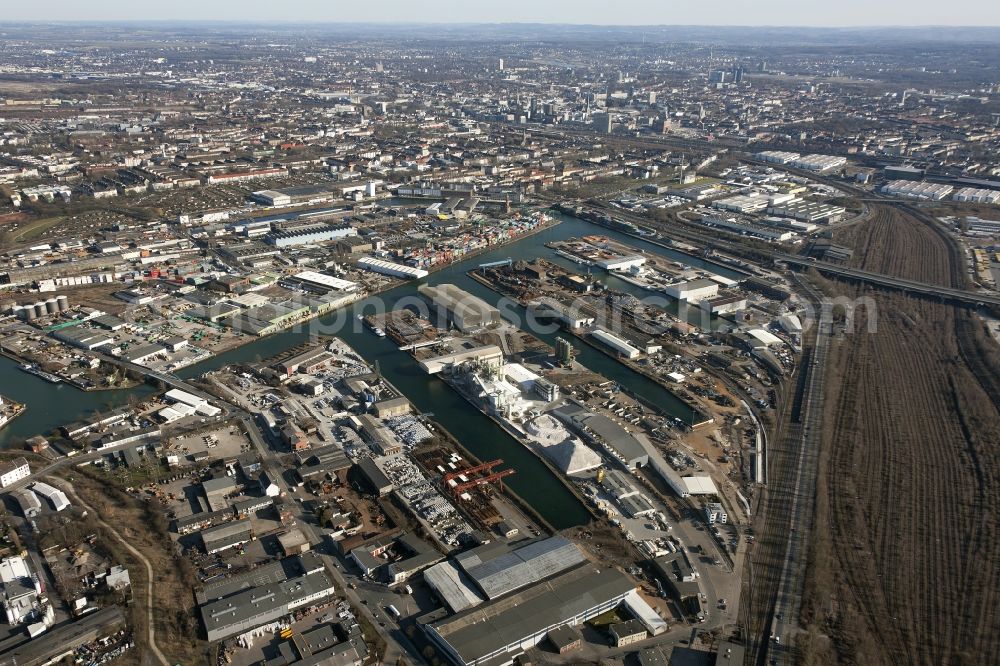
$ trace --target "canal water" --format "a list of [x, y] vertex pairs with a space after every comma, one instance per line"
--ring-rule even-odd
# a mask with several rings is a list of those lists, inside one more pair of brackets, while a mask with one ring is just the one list
[[[386, 338], [379, 338], [358, 326], [357, 313], [390, 310], [414, 298], [418, 284], [453, 283], [489, 302], [497, 303], [501, 297], [467, 276], [466, 272], [482, 263], [542, 257], [572, 269], [580, 268], [557, 255], [544, 243], [598, 233], [693, 266], [708, 268], [727, 277], [735, 277], [734, 271], [569, 217], [559, 216], [562, 223], [522, 240], [447, 267], [418, 282], [412, 282], [357, 303], [348, 310], [335, 313], [296, 330], [287, 331], [251, 343], [176, 373], [186, 379], [229, 365], [270, 357], [308, 340], [312, 334], [340, 336], [373, 365], [377, 362], [383, 375], [425, 413], [429, 413], [474, 454], [483, 459], [501, 458], [516, 471], [507, 484], [557, 529], [585, 523], [589, 516], [581, 504], [530, 451], [519, 444], [490, 419], [471, 408], [469, 404], [440, 380], [423, 373], [413, 359]], [[125, 402], [129, 391], [83, 392], [65, 385], [53, 385], [19, 370], [14, 362], [0, 357], [0, 392], [30, 407], [27, 412], [0, 431], [0, 445], [42, 433]], [[578, 351], [578, 361], [682, 419], [691, 417], [687, 408], [659, 385], [578, 340], [570, 338]], [[625, 282], [599, 274], [613, 287], [643, 297], [643, 290]], [[524, 310], [518, 306], [505, 309], [505, 316], [525, 318]], [[558, 333], [534, 332], [536, 336], [553, 345]], [[136, 389], [142, 398], [153, 390], [145, 386]]]

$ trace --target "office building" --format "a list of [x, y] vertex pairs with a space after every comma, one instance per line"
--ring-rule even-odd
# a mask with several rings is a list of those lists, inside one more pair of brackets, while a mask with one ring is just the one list
[[616, 647], [623, 647], [644, 640], [648, 637], [648, 633], [644, 625], [639, 621], [635, 619], [631, 619], [626, 621], [613, 624], [608, 628]]

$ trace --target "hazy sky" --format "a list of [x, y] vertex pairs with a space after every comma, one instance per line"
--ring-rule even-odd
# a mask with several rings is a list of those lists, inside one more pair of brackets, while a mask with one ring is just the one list
[[28, 0], [3, 0], [0, 24], [5, 20], [132, 20], [151, 19], [342, 22], [532, 22], [624, 24], [857, 26], [872, 25], [1000, 25], [1000, 0], [717, 0], [710, 2], [667, 0], [236, 0], [163, 0], [150, 3], [139, 0], [47, 0], [38, 3]]

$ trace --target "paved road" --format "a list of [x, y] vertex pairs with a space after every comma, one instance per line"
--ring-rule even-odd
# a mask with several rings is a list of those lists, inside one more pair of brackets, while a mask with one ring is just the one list
[[[813, 267], [824, 273], [885, 288], [903, 291], [909, 294], [975, 306], [1000, 306], [1000, 295], [994, 293], [969, 291], [898, 278], [883, 274], [853, 269], [828, 262], [816, 261], [796, 255], [760, 250], [759, 254], [770, 255], [772, 259], [807, 267]], [[725, 147], [720, 141], [711, 142], [695, 139], [683, 139], [676, 137], [633, 137], [614, 135], [608, 136], [589, 129], [561, 129], [555, 132], [571, 136], [590, 136], [613, 142], [623, 143], [640, 147], [667, 149], [681, 147], [695, 147], [707, 150], [716, 150]], [[781, 170], [832, 186], [868, 201], [879, 201], [918, 216], [925, 215], [908, 202], [870, 192], [846, 182], [816, 173], [781, 166]], [[721, 240], [717, 236], [688, 229], [682, 231], [674, 229], [670, 232], [685, 239], [698, 242], [707, 247], [733, 252], [738, 256], [742, 253], [737, 243]], [[649, 227], [652, 221], [649, 217], [606, 205], [590, 205], [606, 213]], [[777, 165], [757, 161], [748, 155], [742, 155], [744, 161], [772, 168]], [[543, 133], [553, 133], [551, 129], [536, 128], [527, 130]]]
[[423, 663], [416, 647], [408, 640], [402, 631], [380, 607], [382, 598], [396, 596], [383, 586], [366, 582], [350, 573], [345, 564], [329, 554], [329, 544], [319, 529], [311, 523], [312, 517], [303, 507], [304, 494], [289, 484], [277, 459], [278, 443], [264, 437], [248, 410], [249, 406], [243, 396], [225, 384], [212, 380], [214, 386], [231, 398], [232, 402], [228, 406], [232, 414], [242, 422], [269, 476], [281, 489], [284, 496], [292, 498], [291, 506], [297, 525], [317, 552], [323, 556], [338, 588], [373, 625], [379, 628], [387, 643], [386, 653], [381, 656], [379, 663], [394, 664], [401, 658], [407, 658], [413, 663]]

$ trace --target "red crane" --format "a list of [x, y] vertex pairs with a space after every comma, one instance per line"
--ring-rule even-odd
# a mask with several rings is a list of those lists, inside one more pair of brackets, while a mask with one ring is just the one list
[[[498, 483], [501, 490], [503, 490], [502, 479], [515, 473], [514, 469], [510, 469], [493, 472], [494, 468], [504, 464], [502, 458], [445, 474], [442, 478], [442, 485], [456, 496], [472, 488], [489, 483]], [[451, 485], [459, 476], [466, 476], [467, 480]], [[476, 478], [467, 478], [484, 472], [485, 474]]]
[[447, 484], [454, 479], [461, 475], [470, 475], [485, 471], [491, 472], [492, 468], [496, 467], [505, 463], [501, 458], [493, 461], [488, 462], [475, 466], [447, 473], [442, 477], [442, 484]]
[[514, 469], [507, 469], [474, 479], [464, 483], [461, 483], [451, 488], [453, 494], [458, 495], [474, 487], [494, 482], [497, 482], [501, 491], [503, 490], [503, 486], [502, 479], [515, 473]]

